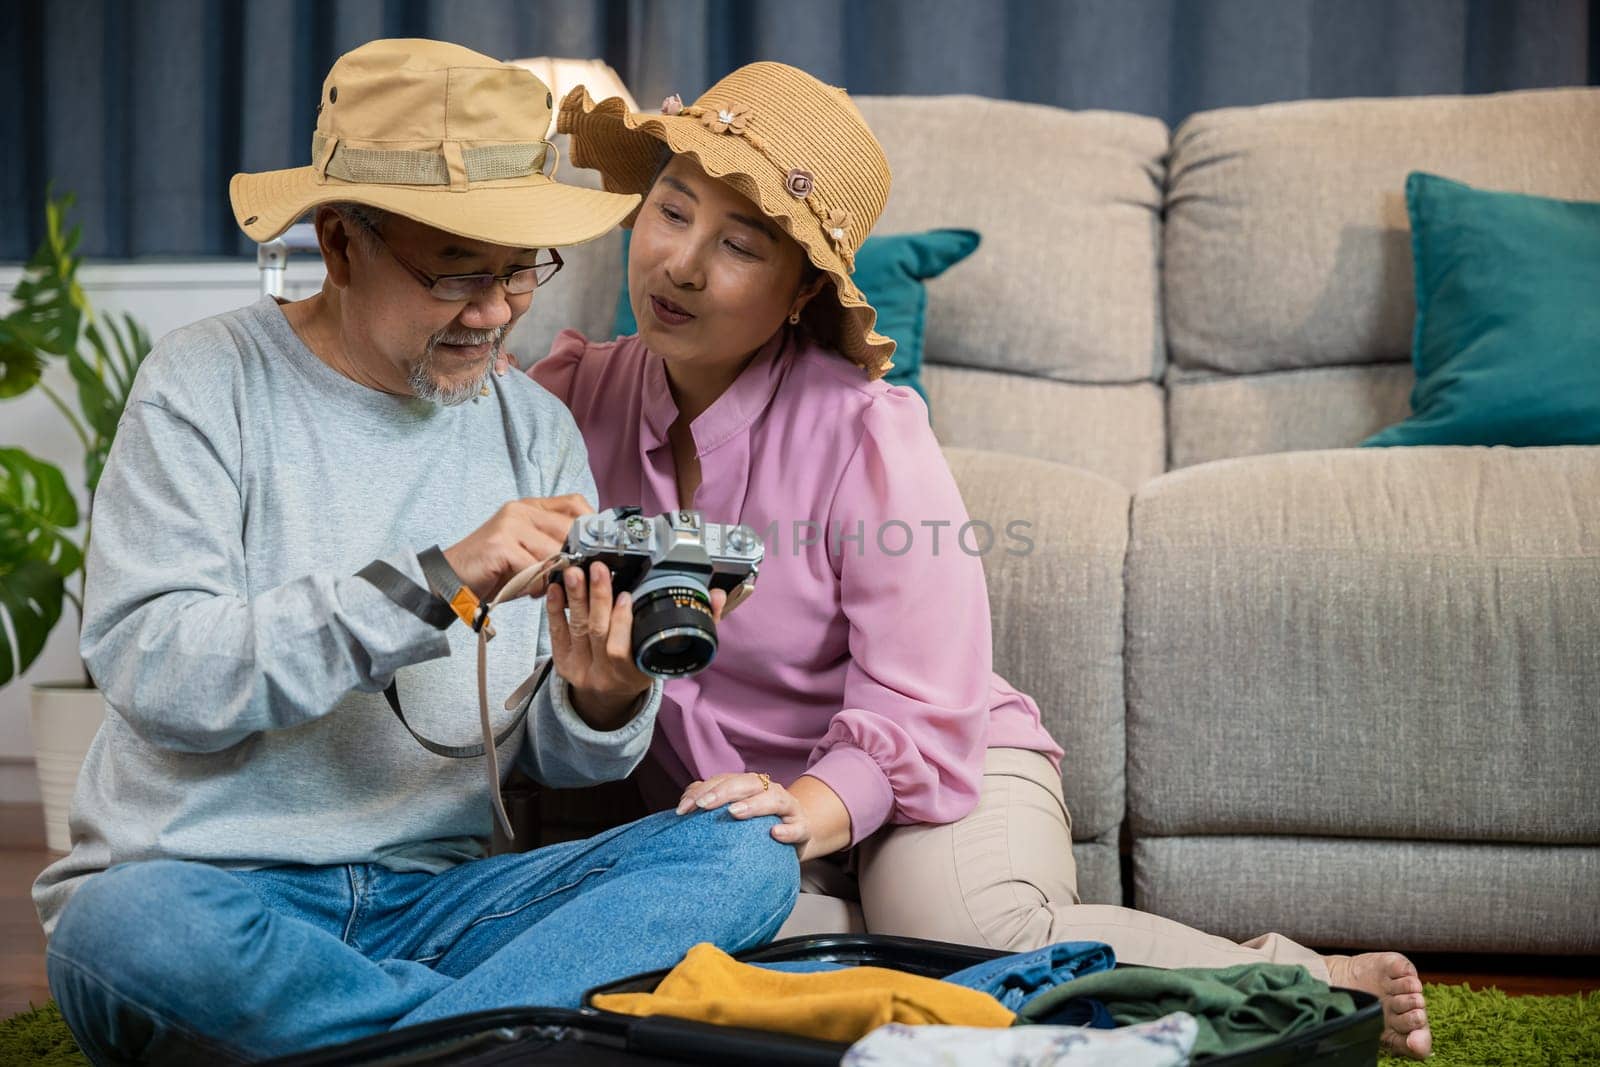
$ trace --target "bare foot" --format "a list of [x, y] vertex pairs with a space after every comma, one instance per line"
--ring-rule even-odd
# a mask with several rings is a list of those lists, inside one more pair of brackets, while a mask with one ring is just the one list
[[1404, 956], [1395, 952], [1375, 952], [1352, 956], [1330, 956], [1326, 958], [1329, 968], [1331, 985], [1361, 990], [1378, 997], [1381, 1002], [1385, 1027], [1381, 1040], [1382, 1046], [1392, 1054], [1417, 1059], [1426, 1059], [1432, 1052], [1432, 1039], [1425, 1006], [1422, 982], [1414, 965]]

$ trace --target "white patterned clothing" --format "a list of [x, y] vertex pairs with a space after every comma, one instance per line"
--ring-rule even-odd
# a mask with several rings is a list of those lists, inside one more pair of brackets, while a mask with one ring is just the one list
[[874, 1030], [851, 1047], [841, 1062], [841, 1067], [1030, 1067], [1185, 1067], [1198, 1035], [1196, 1019], [1188, 1013], [1176, 1012], [1150, 1022], [1112, 1029], [1026, 1025], [1004, 1029], [889, 1023]]

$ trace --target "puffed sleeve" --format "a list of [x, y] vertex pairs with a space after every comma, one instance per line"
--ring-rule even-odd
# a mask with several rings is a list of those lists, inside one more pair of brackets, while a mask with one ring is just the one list
[[532, 379], [559, 399], [570, 409], [575, 399], [573, 395], [581, 362], [589, 344], [584, 335], [574, 329], [567, 329], [560, 332], [553, 341], [549, 354], [529, 368], [527, 372]]
[[977, 803], [987, 740], [992, 653], [989, 605], [980, 556], [985, 541], [977, 528], [962, 531], [969, 520], [958, 489], [931, 429], [924, 403], [908, 389], [893, 388], [877, 395], [863, 413], [861, 437], [835, 492], [828, 529], [840, 531], [834, 557], [850, 650], [842, 708], [813, 752], [807, 773], [821, 779], [841, 797], [852, 818], [852, 845], [887, 823], [950, 823], [969, 813]]

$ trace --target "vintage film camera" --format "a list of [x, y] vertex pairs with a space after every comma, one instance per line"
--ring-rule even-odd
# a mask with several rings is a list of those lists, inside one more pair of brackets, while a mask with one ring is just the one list
[[663, 678], [694, 674], [710, 664], [718, 646], [709, 592], [720, 588], [728, 594], [724, 615], [752, 593], [765, 550], [760, 536], [747, 525], [706, 522], [699, 511], [685, 509], [646, 518], [639, 507], [619, 507], [579, 518], [573, 523], [563, 552], [549, 573], [550, 582], [560, 582], [565, 566], [579, 566], [586, 575], [592, 562], [602, 562], [611, 570], [614, 591], [630, 591], [633, 601], [632, 653], [641, 672]]

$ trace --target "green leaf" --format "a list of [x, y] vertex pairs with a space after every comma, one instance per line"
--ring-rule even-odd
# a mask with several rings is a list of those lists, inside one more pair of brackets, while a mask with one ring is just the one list
[[[108, 388], [115, 393], [126, 395], [129, 383], [125, 380], [122, 362], [107, 344], [97, 322], [91, 321], [85, 326], [84, 337], [94, 350], [96, 358], [95, 366], [101, 378], [106, 380]], [[115, 318], [106, 318], [104, 333], [111, 336], [120, 350], [124, 343], [118, 333]]]
[[0, 544], [0, 615], [9, 620], [11, 630], [16, 636], [16, 647], [13, 646], [4, 626], [0, 626], [0, 686], [4, 686], [16, 675], [28, 669], [41, 652], [50, 632], [62, 615], [65, 587], [63, 576], [54, 568], [35, 558], [13, 555]]
[[48, 566], [64, 579], [77, 571], [82, 565], [81, 550], [66, 534], [79, 522], [78, 506], [60, 469], [15, 448], [0, 448], [0, 559], [15, 561], [30, 559]]
[[46, 237], [27, 264], [11, 296], [16, 306], [6, 320], [13, 334], [35, 348], [54, 355], [64, 355], [76, 349], [82, 324], [88, 313], [87, 300], [75, 277], [79, 264], [76, 250], [81, 238], [81, 227], [64, 230], [65, 214], [75, 199], [69, 194], [59, 199], [52, 198], [47, 201]]
[[0, 611], [17, 639], [14, 648], [4, 626], [0, 626], [0, 686], [29, 667], [43, 649], [47, 636], [62, 614], [66, 578], [82, 567], [81, 551], [64, 533], [78, 522], [78, 508], [60, 470], [16, 448], [0, 448]]
[[69, 367], [79, 387], [79, 402], [93, 437], [85, 459], [85, 484], [91, 496], [97, 486], [137, 371], [151, 349], [148, 335], [131, 315], [124, 314], [121, 331], [114, 317], [87, 324], [84, 334], [97, 355], [97, 366], [92, 368], [77, 354], [68, 357]]
[[66, 355], [68, 368], [77, 385], [79, 404], [86, 424], [94, 435], [109, 439], [115, 434], [122, 407], [120, 399], [113, 393], [97, 368], [76, 351]]
[[0, 400], [23, 394], [35, 386], [42, 375], [44, 363], [35, 347], [27, 342], [13, 331], [6, 320], [0, 320]]
[[133, 381], [140, 367], [151, 352], [152, 344], [149, 334], [131, 314], [123, 313], [126, 340], [119, 336], [118, 341], [119, 356], [123, 365], [125, 381], [120, 390], [124, 405], [131, 390]]

